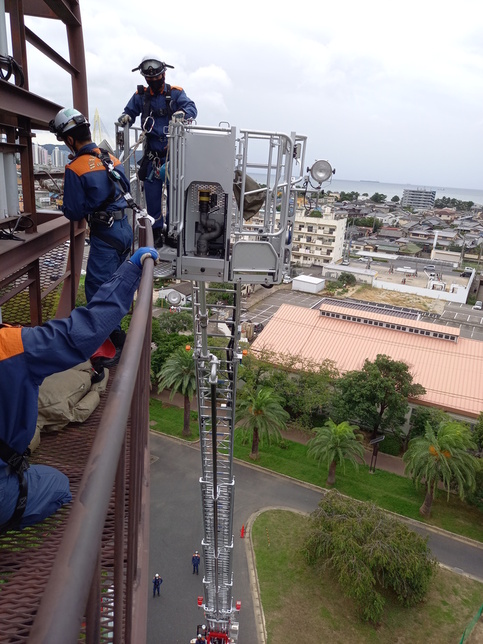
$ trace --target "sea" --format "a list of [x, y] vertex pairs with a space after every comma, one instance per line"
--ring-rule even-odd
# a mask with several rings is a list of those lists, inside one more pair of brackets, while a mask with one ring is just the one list
[[[322, 189], [326, 192], [347, 192], [345, 193], [357, 192], [361, 195], [367, 193], [369, 197], [376, 193], [384, 194], [389, 202], [395, 195], [402, 199], [404, 189], [418, 190], [436, 191], [436, 199], [440, 199], [444, 197], [453, 198], [457, 200], [465, 202], [470, 201], [478, 205], [483, 205], [483, 189], [466, 189], [454, 187], [405, 184], [379, 182], [379, 181], [333, 179], [329, 182], [322, 183]], [[251, 175], [259, 182], [266, 182], [266, 176], [259, 174]]]
[[404, 189], [434, 191], [436, 192], [436, 199], [440, 199], [444, 197], [453, 198], [457, 200], [466, 202], [471, 200], [474, 204], [483, 205], [483, 190], [440, 186], [415, 185], [409, 184], [386, 183], [375, 181], [357, 181], [351, 180], [333, 179], [331, 182], [323, 184], [322, 187], [325, 191], [338, 192], [343, 191], [349, 193], [354, 191], [362, 195], [366, 193], [370, 196], [377, 192], [381, 194], [385, 194], [388, 200], [397, 195], [402, 199]]

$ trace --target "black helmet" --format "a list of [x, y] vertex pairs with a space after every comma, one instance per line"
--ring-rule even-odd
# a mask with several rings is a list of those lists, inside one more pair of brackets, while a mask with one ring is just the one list
[[170, 68], [174, 69], [174, 67], [163, 62], [154, 56], [150, 55], [144, 57], [140, 65], [132, 70], [133, 72], [139, 70], [142, 75], [147, 79], [154, 78], [159, 75], [165, 72], [166, 68]]

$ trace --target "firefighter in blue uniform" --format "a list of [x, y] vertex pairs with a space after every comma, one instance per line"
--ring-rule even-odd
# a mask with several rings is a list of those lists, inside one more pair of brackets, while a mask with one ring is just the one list
[[0, 380], [3, 384], [0, 390], [0, 532], [34, 524], [53, 514], [58, 508], [72, 499], [67, 476], [50, 466], [28, 465], [28, 447], [34, 435], [37, 421], [39, 388], [44, 378], [54, 373], [63, 371], [87, 360], [109, 335], [129, 309], [142, 272], [142, 265], [147, 257], [158, 260], [158, 252], [153, 248], [144, 247], [137, 250], [129, 261], [124, 262], [111, 279], [101, 287], [86, 307], [74, 309], [69, 318], [49, 321], [42, 326], [32, 327], [20, 327], [0, 325]]
[[198, 570], [199, 568], [200, 560], [200, 556], [198, 551], [195, 551], [195, 552], [192, 557], [193, 574], [199, 574]]
[[[51, 131], [68, 146], [74, 156], [65, 169], [63, 208], [64, 215], [71, 221], [79, 221], [85, 218], [90, 226], [90, 250], [86, 269], [85, 290], [87, 302], [90, 302], [100, 286], [109, 279], [130, 254], [133, 237], [133, 232], [125, 211], [128, 206], [123, 193], [129, 193], [130, 185], [120, 161], [105, 151], [101, 151], [91, 139], [90, 125], [84, 115], [72, 108], [61, 109], [50, 124]], [[111, 339], [117, 350], [117, 361], [124, 341], [124, 334], [119, 327], [112, 335]], [[105, 162], [112, 163], [116, 178], [107, 170]]]
[[167, 127], [171, 119], [196, 119], [197, 109], [194, 103], [180, 86], [171, 86], [165, 82], [165, 70], [174, 67], [161, 61], [154, 56], [145, 56], [139, 66], [132, 70], [133, 72], [138, 70], [147, 81], [148, 87], [139, 85], [135, 94], [131, 97], [118, 121], [122, 125], [134, 123], [137, 116], [141, 114], [141, 127], [145, 135], [144, 154], [139, 167], [139, 179], [143, 181], [148, 214], [156, 220], [153, 227], [155, 245], [160, 248], [163, 243], [162, 237], [163, 226], [167, 227], [170, 222], [164, 220], [162, 214], [162, 194], [164, 179], [164, 165], [166, 161], [168, 141], [167, 136]]

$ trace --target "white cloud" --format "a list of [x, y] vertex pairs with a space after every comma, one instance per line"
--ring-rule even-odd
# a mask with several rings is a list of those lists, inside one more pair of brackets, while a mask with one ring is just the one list
[[[242, 5], [213, 0], [203, 5], [188, 0], [182, 4], [163, 3], [161, 10], [152, 0], [138, 0], [135, 4], [122, 0], [110, 5], [96, 0], [81, 0], [91, 117], [97, 107], [104, 123], [111, 127], [143, 77], [131, 71], [147, 53], [156, 52], [176, 69], [167, 71], [168, 83], [181, 85], [198, 106], [198, 123], [212, 125], [225, 120], [238, 127], [304, 133], [309, 137], [308, 157], [330, 159], [341, 177], [479, 188], [482, 182], [477, 156], [481, 146], [483, 87], [483, 19], [479, 0], [460, 0], [456, 5], [448, 0], [409, 0], [399, 5], [382, 0], [341, 0], [327, 4], [312, 0], [297, 5], [287, 0], [271, 3], [247, 0]], [[70, 104], [72, 100], [68, 78], [37, 55], [31, 63], [31, 89], [59, 103]], [[51, 21], [34, 20], [31, 28], [57, 49], [68, 52], [63, 31]]]

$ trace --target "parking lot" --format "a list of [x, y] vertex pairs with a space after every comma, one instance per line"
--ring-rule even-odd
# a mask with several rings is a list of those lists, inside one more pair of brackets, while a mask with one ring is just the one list
[[[247, 303], [249, 309], [242, 313], [241, 321], [250, 321], [255, 324], [260, 322], [265, 326], [281, 305], [285, 303], [308, 308], [316, 308], [324, 297], [317, 295], [293, 291], [288, 286], [269, 295], [263, 300], [251, 307], [249, 299]], [[421, 319], [434, 324], [460, 328], [461, 337], [483, 341], [483, 311], [473, 309], [471, 305], [463, 304], [445, 303], [444, 311], [439, 317], [432, 314], [427, 316], [423, 313]]]
[[[308, 308], [315, 308], [323, 298], [319, 295], [315, 295], [292, 290], [287, 284], [287, 288], [278, 290], [242, 313], [241, 321], [250, 321], [255, 324], [260, 323], [264, 325], [268, 322], [282, 304], [285, 303]], [[246, 304], [250, 305], [249, 299]]]

